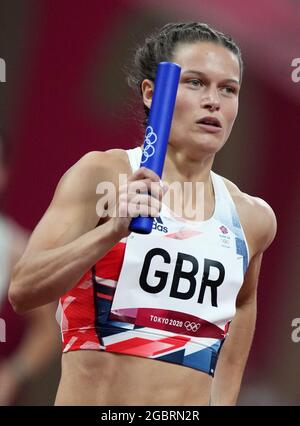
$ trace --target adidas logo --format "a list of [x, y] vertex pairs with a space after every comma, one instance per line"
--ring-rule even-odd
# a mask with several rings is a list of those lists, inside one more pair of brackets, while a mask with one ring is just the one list
[[161, 232], [167, 233], [168, 232], [168, 228], [165, 226], [163, 224], [161, 217], [159, 216], [159, 217], [155, 218], [157, 217], [154, 218], [152, 229], [155, 229]]

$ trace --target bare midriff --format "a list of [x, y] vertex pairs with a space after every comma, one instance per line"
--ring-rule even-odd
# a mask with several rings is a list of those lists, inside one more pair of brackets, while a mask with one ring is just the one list
[[161, 405], [208, 405], [212, 377], [207, 374], [191, 368], [162, 361], [134, 356], [91, 350], [79, 350], [62, 354], [62, 374], [55, 404], [60, 405]]

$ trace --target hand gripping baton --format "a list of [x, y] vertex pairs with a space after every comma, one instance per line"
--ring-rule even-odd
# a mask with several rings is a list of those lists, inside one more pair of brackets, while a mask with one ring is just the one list
[[[153, 97], [145, 134], [144, 142], [140, 167], [146, 167], [154, 171], [161, 178], [165, 159], [170, 131], [181, 69], [179, 65], [171, 62], [162, 62], [158, 64], [157, 73], [155, 81]], [[132, 232], [143, 234], [147, 234], [151, 233], [154, 217], [147, 217], [139, 216], [132, 219], [129, 228]]]

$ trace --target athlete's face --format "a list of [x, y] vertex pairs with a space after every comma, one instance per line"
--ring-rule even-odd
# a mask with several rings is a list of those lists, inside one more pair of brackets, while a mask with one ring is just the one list
[[[170, 138], [170, 142], [177, 144], [183, 142], [200, 145], [205, 151], [216, 152], [223, 146], [229, 136], [238, 111], [238, 97], [240, 85], [240, 69], [238, 59], [231, 51], [220, 45], [209, 42], [199, 42], [192, 44], [179, 44], [175, 50], [173, 60], [181, 66], [181, 76], [179, 85]], [[198, 122], [207, 116], [219, 121], [213, 126]]]
[[[178, 89], [169, 143], [178, 147], [188, 146], [195, 152], [200, 151], [210, 153], [215, 153], [224, 145], [230, 133], [238, 111], [238, 97], [240, 85], [240, 70], [238, 58], [228, 49], [220, 45], [209, 42], [197, 42], [193, 43], [179, 43], [176, 47], [172, 61], [181, 65], [181, 76]], [[209, 125], [209, 121], [200, 123], [198, 121], [206, 117], [217, 120]]]

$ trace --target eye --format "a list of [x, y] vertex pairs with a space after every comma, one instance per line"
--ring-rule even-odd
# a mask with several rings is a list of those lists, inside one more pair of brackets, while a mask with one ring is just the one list
[[227, 94], [235, 94], [237, 93], [237, 89], [235, 87], [229, 86], [225, 86], [220, 89]]
[[202, 86], [205, 84], [199, 79], [190, 79], [186, 82], [189, 83], [191, 86], [196, 87]]

